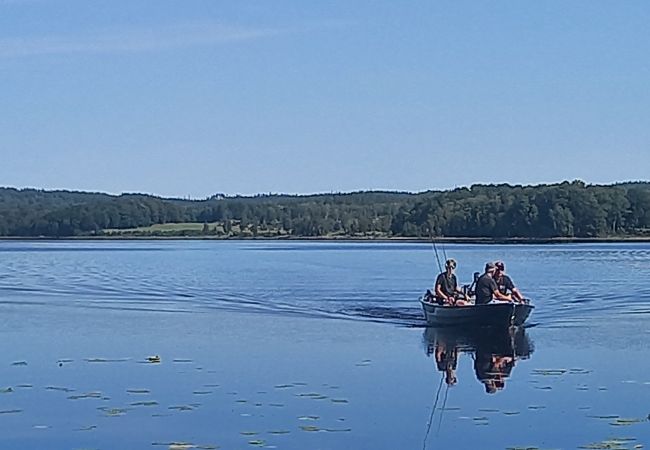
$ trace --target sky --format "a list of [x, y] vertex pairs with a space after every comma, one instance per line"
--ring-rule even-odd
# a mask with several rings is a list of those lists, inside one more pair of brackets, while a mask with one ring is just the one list
[[164, 196], [202, 198], [217, 193], [233, 194], [338, 192], [374, 189], [408, 191], [447, 189], [479, 183], [534, 184], [579, 179], [593, 184], [650, 178], [650, 1], [491, 1], [297, 0], [0, 0], [0, 186], [111, 192], [141, 192]]

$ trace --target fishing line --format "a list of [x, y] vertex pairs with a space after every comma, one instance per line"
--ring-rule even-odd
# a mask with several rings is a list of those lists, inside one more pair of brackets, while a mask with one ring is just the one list
[[441, 374], [440, 382], [437, 390], [435, 399], [433, 407], [427, 424], [427, 429], [423, 443], [423, 450], [427, 449], [426, 448], [426, 444], [430, 431], [431, 426], [433, 419], [437, 406], [444, 376], [444, 372], [443, 374]]

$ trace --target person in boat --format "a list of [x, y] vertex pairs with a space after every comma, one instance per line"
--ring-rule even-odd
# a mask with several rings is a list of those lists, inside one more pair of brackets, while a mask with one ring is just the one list
[[494, 301], [501, 302], [512, 302], [512, 296], [508, 294], [504, 294], [500, 292], [497, 284], [494, 278], [494, 275], [496, 271], [496, 265], [492, 262], [488, 262], [485, 267], [485, 273], [477, 280], [475, 289], [476, 293], [476, 297], [475, 304], [478, 305], [487, 304]]
[[519, 302], [523, 302], [524, 298], [518, 289], [514, 284], [512, 280], [505, 272], [505, 265], [503, 261], [496, 261], [495, 264], [496, 269], [494, 275], [494, 279], [497, 285], [499, 290], [502, 294], [506, 294], [510, 293], [513, 299]]
[[438, 304], [451, 306], [458, 305], [464, 305], [464, 301], [457, 298], [463, 293], [459, 288], [456, 276], [454, 272], [457, 266], [455, 259], [448, 259], [445, 263], [445, 272], [440, 273], [437, 277], [435, 282], [434, 291], [435, 299]]

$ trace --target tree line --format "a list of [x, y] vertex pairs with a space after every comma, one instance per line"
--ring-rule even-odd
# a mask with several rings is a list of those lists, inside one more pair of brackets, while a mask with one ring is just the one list
[[223, 237], [262, 236], [326, 237], [334, 236], [349, 237], [427, 237], [431, 236], [485, 238], [577, 238], [650, 236], [650, 183], [642, 182], [608, 185], [589, 185], [579, 181], [530, 186], [494, 185], [476, 185], [444, 191], [429, 191], [418, 193], [371, 191], [349, 193], [306, 195], [260, 195], [249, 197], [216, 195], [203, 200], [185, 200], [138, 194], [111, 195], [99, 193], [0, 188], [0, 236], [27, 237], [52, 237], [97, 236], [126, 232], [137, 235], [157, 234], [150, 231], [136, 231], [137, 227], [186, 222], [204, 224], [196, 234], [214, 234]]

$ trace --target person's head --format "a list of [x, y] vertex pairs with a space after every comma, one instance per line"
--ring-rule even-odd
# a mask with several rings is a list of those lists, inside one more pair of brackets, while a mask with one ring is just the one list
[[453, 259], [449, 259], [445, 262], [445, 266], [446, 270], [451, 271], [455, 270], [457, 266], [457, 264], [455, 260]]
[[485, 273], [488, 274], [493, 275], [496, 269], [496, 267], [494, 263], [492, 262], [488, 262], [485, 266]]
[[455, 369], [450, 368], [446, 370], [446, 374], [445, 381], [447, 385], [452, 386], [456, 384], [457, 382], [457, 378], [455, 373]]
[[497, 388], [495, 385], [494, 380], [490, 379], [486, 379], [488, 380], [482, 380], [484, 384], [486, 393], [491, 394], [493, 394], [497, 392]]
[[505, 270], [505, 265], [503, 261], [495, 261], [495, 263], [496, 271], [499, 273], [503, 273]]

